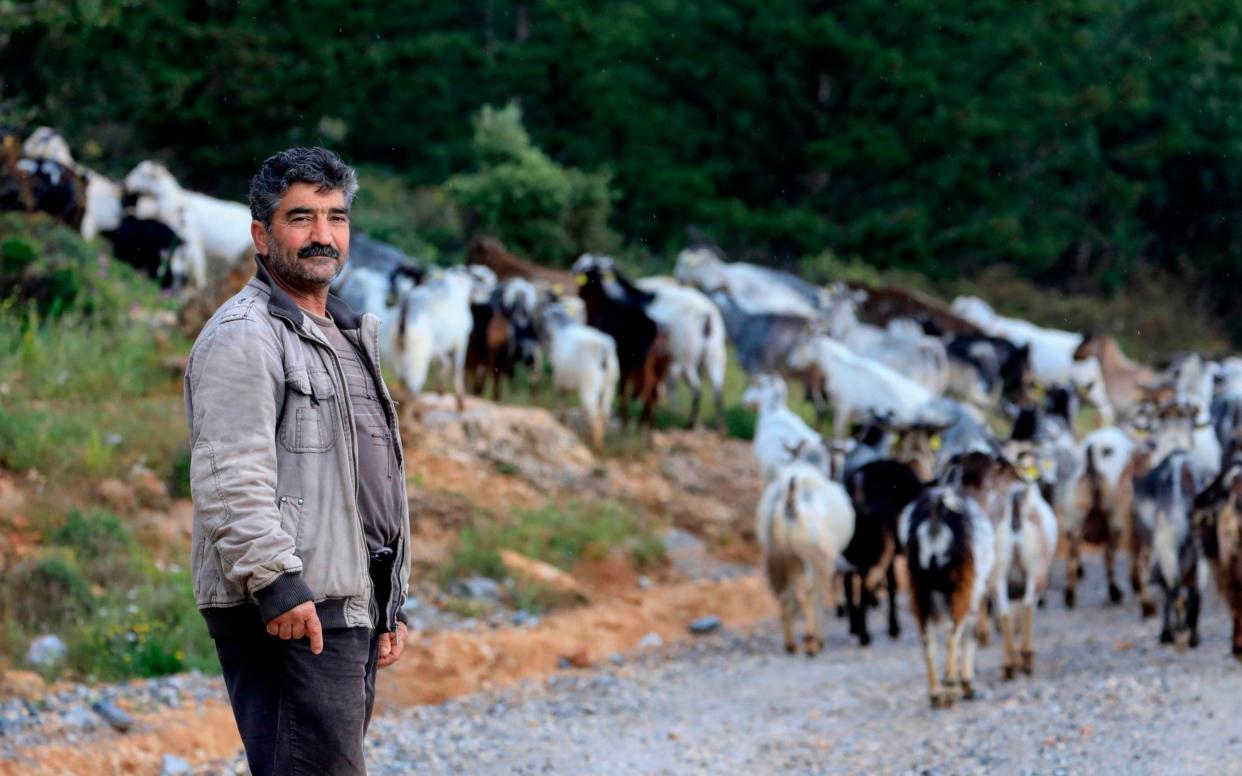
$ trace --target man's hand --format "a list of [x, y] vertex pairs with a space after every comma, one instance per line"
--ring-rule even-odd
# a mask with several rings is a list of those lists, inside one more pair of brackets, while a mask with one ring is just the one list
[[277, 636], [283, 640], [309, 638], [312, 654], [319, 655], [323, 649], [323, 636], [322, 629], [313, 601], [306, 601], [267, 622], [266, 629], [270, 635]]
[[383, 668], [396, 662], [400, 657], [403, 651], [407, 634], [407, 626], [403, 623], [397, 622], [397, 631], [380, 634], [378, 642], [378, 667]]

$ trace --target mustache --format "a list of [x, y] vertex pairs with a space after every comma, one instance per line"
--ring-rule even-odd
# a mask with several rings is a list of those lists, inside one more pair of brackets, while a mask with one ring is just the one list
[[299, 258], [317, 257], [327, 257], [335, 259], [340, 259], [340, 252], [332, 246], [325, 244], [313, 243], [299, 250], [297, 254]]

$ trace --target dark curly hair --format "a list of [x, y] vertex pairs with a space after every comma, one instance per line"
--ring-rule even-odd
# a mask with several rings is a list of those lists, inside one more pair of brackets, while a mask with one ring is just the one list
[[307, 183], [318, 186], [319, 192], [342, 191], [348, 208], [351, 204], [358, 188], [356, 171], [342, 161], [336, 153], [321, 147], [298, 147], [285, 150], [266, 159], [252, 180], [249, 193], [249, 206], [253, 218], [261, 222], [270, 229], [273, 216], [281, 198], [293, 183]]

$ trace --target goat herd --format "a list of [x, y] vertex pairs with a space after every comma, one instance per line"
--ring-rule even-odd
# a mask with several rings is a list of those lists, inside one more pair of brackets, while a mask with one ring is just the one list
[[[1233, 653], [1242, 659], [1242, 476], [1242, 357], [1213, 361], [1190, 352], [1161, 372], [1133, 363], [1108, 336], [1052, 330], [1000, 315], [978, 297], [957, 298], [948, 311], [901, 292], [898, 305], [841, 285], [823, 289], [776, 269], [726, 261], [712, 248], [691, 248], [678, 255], [675, 276], [628, 280], [608, 257], [585, 254], [567, 274], [508, 259], [488, 262], [488, 249], [471, 265], [428, 271], [392, 247], [356, 233], [335, 291], [353, 306], [383, 319], [381, 349], [410, 391], [421, 391], [434, 361], [452, 380], [460, 407], [467, 375], [478, 393], [491, 377], [494, 398], [522, 364], [536, 390], [546, 358], [556, 394], [576, 393], [596, 447], [601, 447], [615, 400], [624, 423], [633, 398], [642, 402], [641, 422], [649, 423], [661, 393], [683, 381], [692, 391], [691, 426], [697, 421], [703, 381], [714, 393], [717, 424], [722, 420], [727, 339], [750, 380], [741, 399], [758, 414], [752, 447], [766, 483], [756, 511], [764, 568], [780, 606], [786, 649], [797, 652], [792, 619], [801, 608], [808, 656], [821, 650], [819, 605], [842, 592], [851, 633], [870, 643], [866, 614], [887, 588], [889, 635], [898, 635], [896, 558], [904, 555], [913, 612], [921, 634], [933, 706], [974, 696], [974, 652], [992, 611], [1002, 636], [1004, 677], [1034, 672], [1034, 618], [1060, 541], [1067, 557], [1065, 604], [1073, 608], [1083, 542], [1102, 545], [1112, 603], [1124, 598], [1113, 567], [1119, 549], [1130, 554], [1130, 581], [1145, 617], [1156, 614], [1155, 588], [1164, 593], [1160, 641], [1197, 646], [1199, 611], [1211, 569], [1233, 612]], [[43, 210], [62, 217], [88, 236], [107, 235], [118, 257], [145, 269], [172, 287], [204, 286], [251, 256], [248, 207], [184, 190], [161, 164], [143, 161], [119, 184], [76, 163], [61, 135], [43, 127], [22, 143], [5, 133], [0, 209]], [[815, 428], [787, 407], [787, 380], [800, 382], [817, 409]], [[1093, 405], [1098, 427], [1078, 437], [1079, 401]], [[933, 625], [947, 625], [944, 680], [938, 670]], [[831, 406], [832, 436], [817, 431]], [[864, 304], [883, 327], [859, 320]]]

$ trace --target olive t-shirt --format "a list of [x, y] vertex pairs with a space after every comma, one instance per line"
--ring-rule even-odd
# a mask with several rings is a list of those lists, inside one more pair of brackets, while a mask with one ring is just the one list
[[307, 312], [308, 316], [317, 324], [337, 353], [347, 383], [357, 439], [358, 461], [358, 505], [369, 550], [374, 552], [395, 542], [400, 535], [401, 498], [402, 493], [395, 441], [392, 437], [377, 386], [378, 375], [373, 375], [357, 348], [341, 332], [332, 320]]

